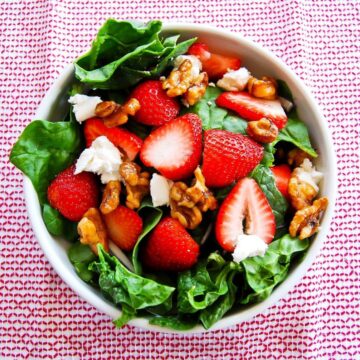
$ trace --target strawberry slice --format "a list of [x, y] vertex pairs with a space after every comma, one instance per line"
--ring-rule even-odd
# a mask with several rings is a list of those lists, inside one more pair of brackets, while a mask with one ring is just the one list
[[278, 165], [270, 168], [275, 178], [275, 182], [278, 189], [281, 193], [286, 199], [289, 199], [288, 188], [289, 181], [291, 176], [291, 168], [286, 164], [281, 164], [283, 165]]
[[200, 118], [197, 115], [189, 113], [165, 124], [152, 131], [145, 140], [140, 153], [140, 158], [144, 165], [155, 168], [165, 177], [172, 180], [178, 180], [186, 178], [192, 175], [200, 160], [202, 147], [202, 126]]
[[131, 93], [130, 98], [136, 98], [139, 102], [141, 106], [139, 111], [137, 111], [134, 118], [138, 122], [148, 125], [159, 126], [177, 117], [180, 110], [180, 105], [177, 99], [169, 97], [163, 89], [161, 81], [153, 80], [148, 80], [138, 85]]
[[257, 166], [263, 157], [263, 147], [248, 137], [241, 134], [237, 134], [224, 130], [206, 130], [204, 136], [205, 141], [204, 148], [202, 171], [208, 187], [221, 187], [229, 185], [234, 181], [245, 176]]
[[149, 268], [154, 270], [171, 271], [181, 271], [189, 269], [196, 263], [199, 253], [199, 246], [181, 224], [176, 220], [170, 217], [165, 217], [155, 228], [147, 241], [144, 245], [141, 253], [144, 264]]
[[108, 234], [111, 240], [124, 251], [131, 251], [133, 248], [138, 238], [142, 231], [143, 226], [143, 222], [141, 217], [135, 211], [124, 206], [119, 205], [114, 211], [107, 214], [103, 215], [103, 218], [107, 228]]
[[129, 160], [134, 160], [141, 148], [143, 141], [139, 137], [127, 130], [119, 127], [109, 128], [104, 125], [103, 121], [99, 118], [91, 118], [86, 121], [84, 127], [84, 134], [86, 141], [86, 146], [89, 147], [96, 138], [100, 136], [106, 136], [114, 145], [118, 147], [125, 152]]
[[238, 70], [241, 66], [241, 60], [235, 57], [222, 55], [210, 52], [208, 46], [202, 43], [194, 43], [188, 50], [188, 54], [198, 57], [202, 64], [203, 70], [208, 73], [209, 78], [215, 80], [221, 78], [229, 70]]
[[251, 235], [255, 235], [259, 237], [267, 243], [270, 243], [274, 237], [276, 228], [275, 217], [269, 204], [266, 197], [254, 179], [248, 178], [242, 178], [235, 186], [223, 202], [219, 210], [216, 221], [215, 230], [216, 239], [223, 249], [230, 252], [234, 251], [238, 236], [244, 234]]
[[283, 109], [279, 100], [266, 100], [253, 97], [246, 92], [225, 92], [220, 94], [216, 101], [217, 105], [237, 112], [240, 116], [249, 121], [258, 120], [265, 117], [273, 121], [273, 122], [280, 130], [287, 124], [287, 117]]

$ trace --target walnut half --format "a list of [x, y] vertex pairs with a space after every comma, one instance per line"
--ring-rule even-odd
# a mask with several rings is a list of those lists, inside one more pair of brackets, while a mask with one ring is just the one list
[[77, 229], [80, 237], [80, 241], [82, 244], [89, 245], [92, 250], [95, 254], [98, 254], [97, 245], [100, 244], [104, 247], [105, 251], [109, 250], [107, 234], [106, 228], [104, 224], [100, 213], [98, 209], [94, 208], [90, 208], [84, 215], [78, 224]]
[[215, 210], [217, 207], [217, 200], [205, 185], [205, 180], [199, 167], [194, 171], [195, 178], [195, 182], [193, 186], [189, 188], [184, 182], [178, 182], [174, 183], [170, 190], [170, 200], [171, 216], [179, 221], [185, 228], [194, 229], [202, 222], [202, 212], [205, 212], [209, 210]]
[[123, 179], [124, 180], [127, 194], [126, 201], [126, 206], [131, 209], [135, 209], [139, 208], [142, 200], [150, 191], [150, 174], [147, 172], [141, 172], [140, 166], [133, 162], [129, 161], [124, 161], [120, 166], [120, 174]]
[[118, 207], [120, 200], [121, 185], [119, 181], [114, 180], [107, 183], [103, 192], [102, 201], [100, 206], [100, 210], [102, 214], [107, 214], [113, 211]]
[[328, 204], [328, 200], [326, 197], [322, 197], [321, 199], [315, 200], [311, 206], [308, 206], [296, 212], [294, 217], [290, 223], [289, 232], [292, 237], [296, 237], [298, 235], [299, 239], [302, 240], [311, 236], [318, 231], [319, 226], [320, 218], [322, 214], [325, 210]]
[[278, 128], [270, 119], [264, 118], [261, 119], [256, 121], [250, 121], [247, 126], [246, 131], [248, 135], [256, 141], [262, 143], [270, 143], [274, 141], [277, 137], [278, 135]]

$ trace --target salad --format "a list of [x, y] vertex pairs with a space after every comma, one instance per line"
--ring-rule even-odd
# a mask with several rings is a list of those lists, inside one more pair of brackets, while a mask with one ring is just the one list
[[89, 52], [75, 60], [75, 78], [68, 95], [70, 110], [64, 121], [36, 120], [29, 124], [13, 147], [10, 157], [11, 162], [30, 178], [37, 192], [45, 224], [50, 234], [68, 239], [71, 243], [67, 254], [79, 278], [100, 290], [103, 295], [122, 310], [122, 316], [113, 322], [120, 327], [136, 316], [147, 317], [150, 323], [179, 330], [189, 329], [201, 323], [207, 330], [226, 314], [267, 298], [306, 251], [313, 235], [318, 231], [320, 219], [327, 206], [327, 197], [319, 197], [319, 183], [323, 175], [316, 169], [313, 161], [318, 155], [311, 143], [306, 125], [299, 119], [290, 90], [282, 80], [264, 76], [260, 79], [253, 76], [239, 57], [216, 53], [195, 38], [179, 42], [179, 35], [162, 37], [160, 21], [151, 21], [147, 25], [110, 19], [101, 28]]

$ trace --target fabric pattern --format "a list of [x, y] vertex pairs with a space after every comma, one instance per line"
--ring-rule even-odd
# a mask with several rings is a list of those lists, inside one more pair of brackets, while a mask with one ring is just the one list
[[[2, 120], [0, 128], [0, 359], [265, 359], [360, 359], [360, 219], [359, 124], [360, 102], [360, 2], [355, 0], [277, 0], [271, 1], [253, 0], [121, 0], [46, 0], [12, 1], [0, 0], [0, 91]], [[157, 18], [167, 21], [182, 21], [214, 25], [238, 32], [271, 50], [294, 70], [312, 91], [324, 112], [325, 118], [333, 135], [339, 173], [338, 196], [335, 215], [328, 238], [316, 261], [301, 282], [279, 303], [251, 320], [229, 329], [191, 336], [155, 333], [128, 326], [117, 330], [106, 315], [100, 313], [70, 290], [55, 273], [44, 256], [31, 229], [24, 202], [21, 174], [7, 161], [10, 149], [24, 127], [30, 122], [42, 97], [64, 66], [88, 48], [100, 25], [109, 18], [146, 20]]]

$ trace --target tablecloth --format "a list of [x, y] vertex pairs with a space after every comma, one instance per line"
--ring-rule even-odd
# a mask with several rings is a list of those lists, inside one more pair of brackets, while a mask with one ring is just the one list
[[[0, 154], [1, 187], [0, 192], [0, 359], [265, 359], [360, 359], [360, 230], [359, 122], [360, 100], [360, 2], [348, 0], [295, 1], [173, 0], [96, 0], [48, 0], [0, 1], [0, 95], [1, 99]], [[88, 48], [100, 25], [109, 18], [146, 20], [158, 18], [168, 21], [185, 21], [212, 25], [238, 32], [271, 50], [294, 70], [311, 89], [322, 109], [332, 134], [337, 156], [339, 175], [338, 199], [330, 233], [317, 259], [300, 283], [276, 305], [249, 321], [225, 330], [190, 336], [155, 333], [128, 326], [117, 330], [108, 318], [76, 295], [55, 273], [44, 256], [31, 229], [25, 207], [21, 175], [8, 161], [9, 150], [23, 128], [30, 122], [41, 99], [61, 69]]]

